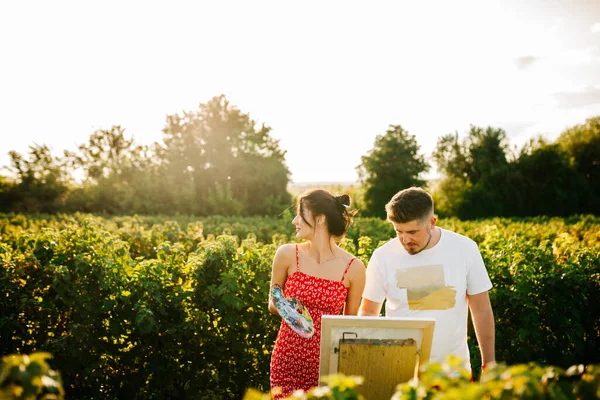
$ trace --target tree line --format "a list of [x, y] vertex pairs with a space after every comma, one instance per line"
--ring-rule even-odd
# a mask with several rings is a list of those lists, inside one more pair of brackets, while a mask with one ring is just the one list
[[426, 182], [419, 177], [431, 167], [424, 155], [419, 154], [419, 146], [415, 137], [398, 125], [391, 125], [386, 133], [377, 137], [374, 148], [362, 158], [362, 163], [358, 169], [364, 189], [364, 207], [367, 215], [385, 217], [384, 204], [401, 188], [426, 185], [433, 194], [437, 213], [443, 217], [453, 216], [463, 219], [472, 219], [492, 217], [565, 216], [576, 214], [598, 214], [600, 210], [600, 117], [589, 118], [585, 123], [568, 128], [555, 141], [550, 142], [540, 136], [531, 139], [521, 148], [510, 148], [506, 133], [502, 128], [472, 126], [463, 138], [457, 133], [443, 135], [438, 140], [431, 157], [442, 177], [434, 181]]
[[[285, 153], [270, 135], [271, 128], [265, 125], [260, 126], [246, 114], [230, 104], [224, 96], [218, 96], [201, 105], [198, 110], [168, 116], [163, 132], [162, 142], [142, 146], [125, 137], [125, 130], [120, 126], [95, 131], [76, 151], [65, 151], [62, 157], [54, 157], [47, 145], [31, 145], [28, 159], [14, 150], [9, 153], [11, 164], [9, 168], [14, 178], [0, 177], [0, 211], [8, 211], [53, 213], [78, 211], [111, 214], [130, 214], [255, 215], [279, 213], [289, 205], [291, 198], [287, 191], [290, 173], [285, 164]], [[76, 182], [74, 176], [81, 176], [80, 182]]]
[[[278, 215], [292, 204], [292, 197], [288, 191], [290, 172], [285, 163], [285, 152], [270, 134], [271, 128], [264, 124], [260, 125], [221, 95], [213, 98], [196, 110], [168, 116], [161, 141], [142, 146], [126, 136], [124, 127], [118, 126], [96, 131], [74, 151], [66, 150], [62, 156], [53, 156], [48, 145], [32, 144], [26, 156], [11, 150], [9, 172], [0, 176], [0, 212], [51, 213], [77, 211], [108, 214]], [[454, 133], [441, 136], [430, 158], [421, 153], [417, 138], [398, 125], [391, 125], [384, 134], [377, 136], [373, 147], [363, 156], [357, 169], [360, 189], [359, 210], [361, 216], [384, 217], [384, 205], [398, 190], [415, 185], [427, 187], [433, 192], [438, 215], [471, 219], [494, 216], [516, 217], [541, 215], [558, 216], [587, 213], [597, 214], [600, 209], [600, 117], [595, 117], [564, 131], [556, 141], [550, 142], [540, 136], [532, 139], [520, 149], [510, 147], [506, 133], [502, 128], [472, 126], [464, 136]], [[435, 164], [441, 178], [427, 182], [422, 176]]]

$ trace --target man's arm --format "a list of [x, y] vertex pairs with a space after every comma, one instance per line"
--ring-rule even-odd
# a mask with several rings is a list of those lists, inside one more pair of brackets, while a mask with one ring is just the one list
[[475, 295], [467, 295], [467, 298], [477, 339], [480, 347], [483, 367], [495, 363], [495, 326], [493, 314], [488, 292], [486, 291]]
[[[362, 300], [359, 307], [358, 314], [360, 316], [379, 316], [380, 314], [381, 308], [386, 295], [386, 291], [384, 285], [384, 280], [378, 262], [378, 250], [375, 250], [370, 258], [366, 272], [365, 288], [362, 294]], [[369, 300], [369, 298], [382, 300], [379, 302]]]
[[363, 298], [360, 305], [358, 313], [359, 316], [379, 316], [382, 306], [382, 302], [376, 302]]

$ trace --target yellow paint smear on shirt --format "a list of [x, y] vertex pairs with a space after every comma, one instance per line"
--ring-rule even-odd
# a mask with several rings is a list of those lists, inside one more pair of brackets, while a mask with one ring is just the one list
[[454, 307], [456, 300], [456, 289], [452, 286], [445, 286], [416, 301], [409, 301], [409, 310], [446, 310]]

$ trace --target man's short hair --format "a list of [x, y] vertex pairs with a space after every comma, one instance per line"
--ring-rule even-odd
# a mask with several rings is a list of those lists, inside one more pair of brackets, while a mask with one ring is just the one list
[[433, 214], [434, 207], [433, 200], [430, 194], [421, 188], [417, 187], [412, 187], [400, 191], [393, 196], [391, 200], [387, 203], [385, 207], [387, 214], [387, 219], [392, 222], [401, 223], [406, 223], [416, 220], [420, 222]]

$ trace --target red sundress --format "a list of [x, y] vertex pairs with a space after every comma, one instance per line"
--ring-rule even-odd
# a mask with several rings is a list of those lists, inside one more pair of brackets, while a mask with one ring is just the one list
[[275, 399], [285, 397], [299, 389], [307, 391], [319, 384], [320, 343], [321, 333], [321, 315], [339, 315], [345, 303], [348, 290], [343, 283], [350, 266], [355, 258], [350, 260], [340, 281], [336, 281], [305, 274], [299, 270], [298, 246], [296, 244], [296, 271], [287, 278], [283, 293], [285, 297], [297, 297], [307, 307], [313, 321], [314, 333], [310, 339], [303, 338], [295, 332], [282, 320], [271, 358], [270, 375], [271, 388], [280, 387], [283, 391]]

